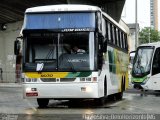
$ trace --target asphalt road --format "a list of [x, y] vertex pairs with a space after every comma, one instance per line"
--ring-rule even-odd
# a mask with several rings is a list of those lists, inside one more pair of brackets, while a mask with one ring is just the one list
[[[119, 101], [115, 100], [111, 100], [107, 99], [105, 104], [102, 106], [98, 106], [94, 104], [93, 100], [79, 101], [81, 102], [72, 103], [68, 101], [64, 101], [50, 100], [48, 107], [43, 109], [38, 108], [38, 106], [36, 100], [32, 99], [23, 99], [22, 92], [22, 88], [20, 87], [0, 87], [0, 120], [4, 118], [9, 118], [9, 117], [13, 118], [11, 120], [14, 118], [20, 120], [37, 120], [35, 119], [42, 120], [69, 120], [74, 119], [72, 120], [85, 119], [90, 119], [85, 115], [92, 115], [90, 114], [97, 115], [119, 114], [149, 114], [153, 115], [156, 114], [160, 114], [160, 92], [150, 91], [144, 91], [146, 92], [139, 91], [132, 89], [127, 90], [124, 94], [124, 95], [123, 99]], [[11, 119], [4, 119], [6, 120], [10, 120]]]

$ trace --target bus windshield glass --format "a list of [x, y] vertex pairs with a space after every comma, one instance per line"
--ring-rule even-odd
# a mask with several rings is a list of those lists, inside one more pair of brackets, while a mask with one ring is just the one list
[[89, 31], [95, 29], [95, 12], [81, 12], [83, 13], [77, 12], [71, 12], [73, 13], [65, 12], [67, 13], [63, 12], [59, 13], [58, 12], [56, 13], [28, 13], [25, 15], [24, 24], [24, 30], [52, 30], [69, 31], [75, 30], [75, 31], [80, 29], [85, 31]]
[[[94, 70], [95, 68], [94, 53], [95, 55], [94, 38], [94, 32], [73, 32], [53, 33], [43, 33], [45, 32], [38, 33], [34, 33], [30, 32], [32, 33], [28, 33], [24, 36], [26, 36], [24, 40], [26, 43], [24, 55], [25, 60], [24, 61], [24, 68], [22, 68], [26, 71], [76, 71], [87, 71]], [[38, 65], [41, 65], [39, 69], [38, 70]]]
[[153, 54], [153, 52], [154, 48], [152, 47], [139, 47], [137, 50], [137, 52], [135, 56], [134, 62], [133, 64], [132, 75], [136, 77], [136, 76], [139, 77], [137, 76], [141, 77], [144, 76], [150, 72], [151, 66], [151, 62]]

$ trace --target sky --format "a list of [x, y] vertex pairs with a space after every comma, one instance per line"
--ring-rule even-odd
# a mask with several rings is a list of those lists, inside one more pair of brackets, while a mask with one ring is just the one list
[[[149, 27], [150, 25], [150, 0], [137, 0], [137, 20], [139, 24], [140, 28]], [[125, 6], [124, 6], [122, 14], [122, 20], [123, 20], [127, 23], [135, 23], [135, 0], [126, 0]], [[158, 6], [160, 6], [160, 1], [158, 0]], [[159, 10], [159, 21], [160, 19], [160, 8]], [[159, 29], [160, 31], [160, 27], [159, 25]], [[159, 24], [160, 26], [160, 21]]]

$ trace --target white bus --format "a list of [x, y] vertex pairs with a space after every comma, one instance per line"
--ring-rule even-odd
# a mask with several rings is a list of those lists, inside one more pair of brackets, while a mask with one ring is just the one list
[[[49, 99], [65, 99], [69, 100], [80, 99], [93, 99], [96, 101], [103, 103], [105, 97], [111, 95], [115, 95], [118, 99], [122, 99], [123, 92], [128, 86], [128, 63], [129, 59], [128, 54], [128, 32], [116, 22], [99, 8], [95, 6], [83, 5], [52, 5], [50, 6], [41, 6], [27, 9], [25, 13], [24, 25], [22, 30], [23, 40], [23, 61], [22, 66], [23, 88], [23, 94], [24, 98], [36, 98], [38, 103], [39, 107], [44, 107], [48, 105]], [[76, 46], [84, 51], [76, 54], [72, 52], [74, 46]], [[16, 40], [15, 53], [19, 54], [19, 49], [18, 40]]]
[[155, 42], [157, 43], [152, 43], [144, 44], [140, 46], [137, 48], [135, 58], [133, 63], [132, 76], [132, 83], [134, 86], [134, 88], [136, 88], [148, 90], [160, 90], [160, 80], [159, 82], [160, 76], [160, 42]]

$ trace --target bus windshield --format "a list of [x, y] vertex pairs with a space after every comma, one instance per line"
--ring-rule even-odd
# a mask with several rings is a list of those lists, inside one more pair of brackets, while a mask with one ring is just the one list
[[[43, 33], [45, 32], [39, 33], [32, 33], [32, 32], [27, 34], [24, 40], [26, 44], [24, 55], [25, 60], [24, 61], [24, 68], [22, 68], [26, 71], [76, 71], [87, 71], [94, 70], [95, 68], [94, 53], [95, 55], [94, 40], [94, 32], [74, 32], [54, 33]], [[39, 65], [43, 63], [43, 66], [41, 65], [40, 69], [38, 70], [38, 65]]]
[[136, 53], [133, 65], [132, 74], [134, 77], [142, 77], [149, 73], [151, 68], [151, 62], [153, 54], [153, 52], [154, 48], [152, 47], [140, 47], [137, 49], [137, 53]]
[[95, 12], [82, 12], [84, 13], [78, 12], [71, 12], [73, 13], [67, 12], [60, 12], [62, 13], [57, 12], [55, 13], [28, 13], [25, 15], [24, 24], [24, 30], [45, 30], [60, 31], [72, 31], [70, 30], [75, 29], [77, 30], [82, 29], [86, 31], [87, 29], [87, 31], [95, 29]]

